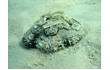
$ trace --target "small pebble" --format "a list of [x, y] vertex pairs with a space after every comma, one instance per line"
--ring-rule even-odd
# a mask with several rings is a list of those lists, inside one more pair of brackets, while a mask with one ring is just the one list
[[54, 47], [54, 51], [57, 51], [57, 47]]
[[85, 49], [83, 49], [81, 50], [85, 52]]
[[32, 69], [32, 65], [28, 63], [29, 68]]
[[41, 45], [42, 47], [42, 43], [38, 43], [40, 47]]
[[38, 66], [38, 63], [33, 64], [36, 66]]
[[81, 44], [77, 45], [80, 47], [81, 47]]
[[37, 28], [36, 24], [35, 26], [34, 24], [34, 28]]

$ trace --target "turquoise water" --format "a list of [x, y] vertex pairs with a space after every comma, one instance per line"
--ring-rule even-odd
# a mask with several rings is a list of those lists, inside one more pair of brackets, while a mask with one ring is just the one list
[[[83, 69], [92, 69], [96, 68], [100, 69], [101, 67], [101, 54], [100, 50], [101, 46], [100, 40], [101, 41], [100, 37], [101, 27], [101, 13], [100, 15], [101, 9], [101, 5], [100, 0], [8, 0], [8, 68], [11, 69], [32, 69], [30, 68], [37, 69], [60, 69]], [[59, 10], [64, 11], [65, 15], [71, 18], [73, 18], [77, 20], [81, 23], [87, 34], [86, 35], [80, 42], [73, 47], [57, 52], [53, 54], [52, 53], [48, 54], [45, 54], [41, 52], [37, 49], [29, 49], [25, 47], [21, 41], [24, 33], [33, 25], [35, 21], [39, 19], [41, 15], [46, 14], [44, 13], [59, 11]]]

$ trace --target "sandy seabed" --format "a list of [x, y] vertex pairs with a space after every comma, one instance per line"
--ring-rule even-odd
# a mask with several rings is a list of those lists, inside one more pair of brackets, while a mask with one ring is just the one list
[[[101, 67], [101, 0], [8, 0], [8, 68], [11, 69], [100, 69]], [[26, 48], [21, 41], [24, 33], [33, 25], [35, 21], [39, 19], [40, 17], [41, 16], [46, 13], [51, 12], [60, 11], [64, 11], [65, 15], [71, 18], [73, 18], [80, 22], [86, 32], [86, 34], [81, 41], [76, 44], [73, 46], [57, 52], [53, 53], [47, 53], [49, 54], [43, 53], [37, 49], [34, 48], [30, 49]]]

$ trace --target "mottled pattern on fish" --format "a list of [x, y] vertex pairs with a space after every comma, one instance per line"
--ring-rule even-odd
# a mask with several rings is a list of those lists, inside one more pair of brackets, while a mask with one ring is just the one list
[[85, 33], [85, 32], [82, 27], [80, 23], [76, 20], [74, 19], [70, 19], [64, 16], [63, 12], [61, 11], [57, 11], [57, 12], [45, 14], [38, 20], [37, 21], [24, 35], [22, 39], [23, 43], [28, 47], [33, 48], [31, 47], [35, 47], [41, 50], [41, 51], [48, 52], [53, 52], [63, 49], [67, 47], [73, 46], [74, 48], [74, 45], [80, 41], [83, 37]]

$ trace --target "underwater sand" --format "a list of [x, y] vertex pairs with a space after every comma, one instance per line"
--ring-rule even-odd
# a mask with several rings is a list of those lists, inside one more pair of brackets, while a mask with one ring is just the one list
[[[101, 0], [8, 0], [8, 68], [11, 69], [53, 69], [100, 69], [101, 67]], [[39, 19], [40, 17], [41, 16], [46, 13], [51, 12], [60, 11], [64, 11], [66, 17], [68, 17], [73, 18], [80, 22], [86, 32], [86, 34], [80, 42], [73, 46], [57, 52], [47, 54], [43, 53], [37, 49], [34, 48], [30, 49], [26, 48], [21, 41], [24, 33], [33, 25], [35, 21]]]

